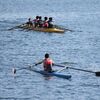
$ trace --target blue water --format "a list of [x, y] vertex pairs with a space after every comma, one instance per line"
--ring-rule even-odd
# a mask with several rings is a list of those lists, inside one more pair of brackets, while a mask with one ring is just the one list
[[[27, 67], [32, 64], [41, 60], [46, 52], [50, 53], [50, 57], [54, 60], [55, 63], [68, 62], [73, 62], [77, 64], [68, 64], [67, 66], [78, 68], [95, 71], [100, 71], [100, 0], [41, 0], [0, 0], [0, 100], [100, 100], [100, 78], [95, 76], [95, 74], [84, 72], [76, 71], [72, 69], [65, 70], [60, 73], [64, 74], [71, 74], [72, 76], [71, 80], [68, 80], [55, 77], [51, 77], [50, 79], [47, 79], [43, 76], [34, 72], [25, 69], [21, 70], [17, 70], [16, 76], [12, 74], [12, 68], [17, 68], [15, 69]], [[33, 18], [37, 15], [53, 17], [55, 24], [62, 26], [69, 29], [73, 30], [73, 32], [66, 31], [64, 34], [48, 33], [30, 31], [19, 29], [12, 30], [7, 32], [7, 29], [26, 22], [29, 17]], [[41, 69], [42, 65], [36, 66]]]

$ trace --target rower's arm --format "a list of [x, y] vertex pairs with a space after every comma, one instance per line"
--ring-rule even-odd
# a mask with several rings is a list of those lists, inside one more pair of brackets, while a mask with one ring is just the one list
[[36, 66], [43, 63], [43, 60], [35, 64]]

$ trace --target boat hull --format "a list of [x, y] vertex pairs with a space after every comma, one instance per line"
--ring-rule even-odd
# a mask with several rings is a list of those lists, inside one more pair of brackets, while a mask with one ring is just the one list
[[64, 33], [65, 31], [66, 30], [55, 28], [35, 28], [31, 26], [31, 27], [25, 24], [22, 25], [18, 27], [21, 28], [30, 30], [42, 32], [47, 32], [54, 33], [52, 32], [57, 33]]
[[45, 32], [49, 32], [52, 33], [50, 32], [59, 33], [64, 33], [64, 30], [59, 29], [55, 28], [33, 28], [34, 31], [38, 31]]
[[51, 73], [46, 72], [46, 71], [34, 69], [28, 69], [30, 70], [43, 75], [48, 77], [53, 76], [60, 77], [58, 78], [70, 79], [71, 77], [71, 75], [65, 75], [60, 73], [56, 71], [55, 71]]

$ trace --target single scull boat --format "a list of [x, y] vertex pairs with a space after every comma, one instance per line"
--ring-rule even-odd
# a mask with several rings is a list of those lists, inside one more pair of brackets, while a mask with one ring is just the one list
[[62, 74], [57, 71], [53, 71], [52, 73], [46, 72], [42, 70], [40, 70], [33, 68], [35, 69], [30, 68], [27, 70], [33, 71], [37, 73], [39, 73], [48, 77], [49, 76], [55, 76], [60, 78], [69, 79], [72, 77], [72, 76], [68, 74], [69, 75], [66, 75]]

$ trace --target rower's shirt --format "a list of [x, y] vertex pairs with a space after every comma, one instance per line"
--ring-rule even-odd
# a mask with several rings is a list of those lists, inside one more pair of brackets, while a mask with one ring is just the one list
[[48, 21], [48, 28], [53, 28], [53, 21]]
[[48, 21], [46, 20], [45, 22], [44, 20], [43, 27], [47, 28], [48, 26]]
[[34, 23], [38, 23], [38, 19], [34, 19], [33, 21]]
[[50, 58], [46, 58], [46, 60], [45, 58], [43, 62], [44, 70], [49, 72], [52, 71], [52, 66], [53, 62]]

